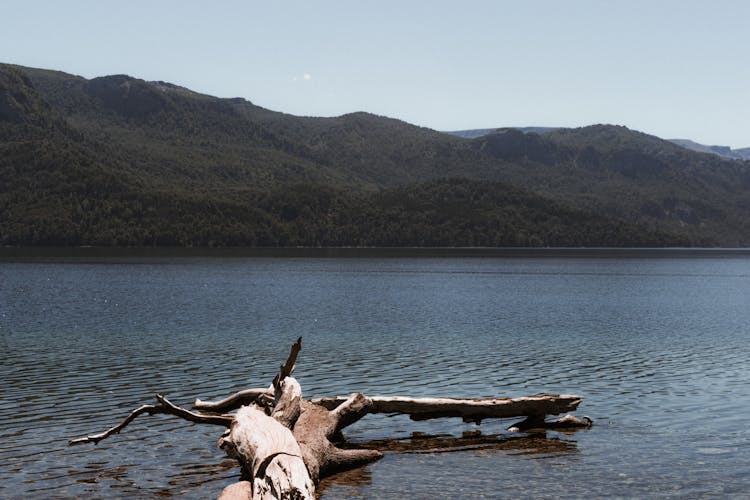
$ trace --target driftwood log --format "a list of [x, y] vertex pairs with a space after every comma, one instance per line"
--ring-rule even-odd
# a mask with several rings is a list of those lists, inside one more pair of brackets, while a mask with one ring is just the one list
[[96, 443], [120, 431], [141, 414], [170, 414], [192, 422], [217, 425], [226, 429], [218, 441], [218, 446], [238, 461], [241, 469], [241, 480], [223, 490], [221, 499], [240, 498], [315, 499], [315, 489], [321, 479], [336, 472], [356, 468], [377, 460], [383, 456], [378, 449], [342, 449], [335, 444], [343, 442], [342, 430], [369, 413], [406, 414], [415, 420], [449, 417], [459, 417], [465, 421], [478, 423], [487, 418], [526, 417], [510, 427], [513, 432], [533, 429], [589, 427], [593, 422], [587, 416], [582, 419], [569, 415], [553, 421], [546, 421], [546, 415], [557, 415], [575, 410], [581, 401], [581, 396], [548, 394], [517, 398], [492, 398], [470, 399], [442, 398], [374, 397], [356, 393], [349, 396], [303, 400], [300, 384], [291, 376], [301, 347], [301, 337], [292, 346], [289, 356], [269, 387], [240, 391], [223, 400], [215, 402], [195, 401], [193, 412], [175, 405], [162, 395], [156, 394], [157, 404], [140, 406], [118, 424], [104, 432], [73, 440], [69, 444]]

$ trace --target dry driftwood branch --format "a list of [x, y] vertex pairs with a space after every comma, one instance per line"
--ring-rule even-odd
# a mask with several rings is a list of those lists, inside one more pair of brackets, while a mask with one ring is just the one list
[[171, 414], [192, 422], [219, 425], [228, 427], [232, 424], [233, 417], [226, 415], [205, 415], [194, 413], [175, 405], [170, 402], [162, 394], [156, 394], [156, 398], [160, 405], [144, 405], [136, 409], [121, 422], [109, 429], [101, 433], [69, 441], [69, 445], [76, 445], [90, 442], [96, 444], [100, 441], [112, 435], [118, 433], [138, 416], [144, 413], [151, 415], [158, 414]]
[[532, 428], [570, 428], [591, 426], [591, 420], [587, 417], [582, 420], [569, 415], [552, 422], [545, 421], [545, 417], [575, 410], [581, 401], [581, 396], [550, 394], [517, 398], [442, 398], [368, 397], [358, 392], [346, 397], [324, 398], [308, 401], [303, 399], [301, 385], [291, 376], [301, 347], [301, 337], [291, 347], [287, 361], [281, 366], [269, 388], [240, 391], [218, 402], [195, 401], [194, 408], [205, 411], [222, 412], [238, 409], [235, 415], [195, 413], [173, 404], [157, 393], [158, 405], [145, 405], [135, 410], [119, 424], [102, 433], [73, 440], [69, 444], [96, 443], [121, 430], [140, 414], [171, 414], [192, 422], [219, 425], [228, 428], [218, 441], [219, 447], [238, 460], [242, 472], [240, 481], [226, 488], [220, 498], [278, 498], [313, 499], [320, 479], [335, 472], [358, 467], [381, 458], [383, 453], [375, 449], [346, 449], [335, 445], [343, 440], [342, 430], [370, 413], [407, 414], [414, 420], [448, 417], [458, 417], [479, 423], [487, 418], [527, 417], [513, 428], [520, 431]]
[[156, 399], [168, 410], [166, 412], [192, 422], [197, 423], [217, 425], [228, 427], [233, 423], [233, 417], [229, 415], [205, 415], [192, 412], [175, 405], [170, 402], [162, 394], [156, 394]]
[[214, 402], [196, 399], [192, 407], [195, 409], [213, 412], [226, 412], [235, 410], [247, 405], [255, 402], [261, 395], [273, 398], [274, 392], [272, 388], [253, 388], [236, 392], [224, 399]]
[[101, 433], [87, 436], [87, 437], [70, 440], [68, 445], [74, 445], [88, 443], [98, 444], [98, 442], [112, 435], [118, 433], [133, 420], [140, 415], [144, 413], [151, 415], [159, 413], [167, 413], [167, 409], [160, 406], [150, 405], [143, 405], [130, 413], [123, 421], [109, 429]]
[[294, 370], [297, 356], [301, 349], [301, 345], [302, 337], [298, 337], [297, 341], [292, 344], [289, 355], [285, 363], [280, 368], [280, 372], [277, 374], [272, 383], [272, 386], [277, 392], [280, 388], [280, 383], [287, 377], [291, 375]]
[[295, 343], [291, 347], [289, 356], [284, 364], [280, 366], [280, 371], [274, 378], [273, 382], [269, 388], [252, 388], [239, 391], [219, 401], [213, 402], [196, 399], [193, 405], [194, 409], [213, 412], [226, 412], [236, 410], [243, 406], [256, 402], [260, 397], [275, 398], [275, 392], [281, 381], [292, 373], [295, 367], [296, 360], [297, 356], [301, 349], [301, 337], [299, 337]]

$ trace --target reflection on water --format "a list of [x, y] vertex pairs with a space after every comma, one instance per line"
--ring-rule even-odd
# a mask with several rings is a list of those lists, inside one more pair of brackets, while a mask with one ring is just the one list
[[557, 438], [548, 438], [545, 432], [535, 433], [531, 435], [516, 435], [512, 436], [496, 434], [484, 434], [480, 431], [464, 431], [460, 437], [456, 437], [449, 434], [440, 434], [432, 435], [416, 432], [409, 438], [373, 440], [361, 443], [349, 442], [348, 446], [369, 449], [375, 449], [385, 452], [410, 453], [444, 453], [462, 451], [490, 450], [512, 452], [519, 455], [549, 455], [574, 453], [578, 450], [574, 441]]
[[318, 494], [327, 499], [326, 490], [330, 488], [342, 489], [349, 488], [358, 488], [363, 489], [370, 485], [372, 481], [372, 475], [369, 467], [365, 467], [342, 472], [329, 477], [322, 481], [318, 488]]
[[746, 255], [659, 257], [635, 255], [590, 258], [552, 255], [540, 257], [403, 258], [141, 257], [13, 258], [0, 262], [0, 463], [0, 497], [157, 496], [211, 497], [239, 476], [234, 464], [215, 447], [217, 428], [190, 424], [164, 415], [140, 417], [121, 433], [95, 446], [67, 447], [67, 440], [106, 429], [161, 391], [177, 404], [189, 406], [194, 398], [217, 399], [242, 388], [268, 384], [296, 335], [305, 337], [296, 374], [308, 397], [350, 394], [475, 397], [520, 396], [546, 392], [583, 394], [580, 412], [595, 419], [595, 427], [570, 435], [558, 433], [510, 439], [507, 421], [484, 421], [480, 427], [455, 419], [415, 422], [403, 416], [371, 415], [347, 429], [347, 437], [357, 446], [383, 446], [385, 458], [365, 469], [326, 481], [324, 498], [367, 497], [594, 497], [612, 495], [658, 498], [677, 496], [739, 498], [749, 490], [750, 453], [745, 415], [750, 409], [750, 261]]
[[[381, 450], [386, 454], [396, 453], [401, 454], [435, 454], [460, 452], [487, 453], [492, 452], [505, 453], [510, 456], [525, 456], [539, 458], [551, 458], [577, 453], [577, 447], [574, 441], [552, 437], [547, 437], [546, 433], [513, 436], [494, 434], [484, 434], [479, 431], [465, 431], [461, 437], [455, 437], [448, 434], [432, 435], [417, 433], [408, 438], [375, 440], [359, 443], [355, 447]], [[326, 497], [331, 496], [324, 493], [333, 492], [351, 494], [358, 489], [365, 489], [372, 486], [372, 476], [368, 467], [340, 473], [323, 480], [320, 486], [320, 491]], [[355, 443], [349, 443], [352, 448]]]

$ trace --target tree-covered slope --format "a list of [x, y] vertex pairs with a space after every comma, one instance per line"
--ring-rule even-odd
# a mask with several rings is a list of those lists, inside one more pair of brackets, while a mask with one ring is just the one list
[[691, 235], [694, 241], [729, 246], [745, 246], [750, 244], [750, 219], [746, 215], [750, 206], [750, 162], [721, 158], [714, 155], [692, 152], [662, 139], [618, 126], [595, 125], [576, 129], [558, 129], [543, 135], [527, 134], [511, 129], [501, 130], [472, 141], [476, 148], [506, 162], [504, 181], [589, 211], [671, 231], [680, 231]]
[[297, 117], [264, 109], [243, 99], [219, 99], [163, 82], [148, 82], [123, 75], [88, 79], [53, 71], [0, 64], [0, 244], [255, 245], [579, 245], [608, 246], [639, 245], [750, 245], [750, 230], [747, 219], [750, 164], [687, 151], [668, 142], [619, 127], [605, 126], [555, 130], [542, 135], [503, 129], [473, 140], [456, 137], [364, 112], [332, 118]]

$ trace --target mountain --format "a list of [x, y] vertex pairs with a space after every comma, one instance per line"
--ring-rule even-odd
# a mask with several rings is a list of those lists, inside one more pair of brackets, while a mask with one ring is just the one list
[[610, 125], [536, 131], [500, 129], [470, 140], [364, 112], [329, 118], [299, 117], [272, 111], [241, 98], [220, 99], [165, 82], [147, 82], [124, 74], [90, 79], [54, 71], [0, 64], [0, 244], [73, 245], [257, 245], [530, 246], [740, 246], [750, 244], [750, 225], [745, 215], [750, 207], [750, 163], [693, 152], [652, 136]]
[[733, 149], [727, 146], [720, 146], [714, 145], [710, 146], [697, 143], [691, 140], [683, 139], [670, 139], [670, 142], [672, 142], [687, 149], [694, 151], [715, 154], [723, 157], [737, 159], [750, 160], [750, 148]]
[[743, 246], [747, 239], [748, 220], [746, 216], [750, 194], [750, 163], [692, 152], [659, 138], [618, 126], [596, 125], [574, 129], [558, 129], [543, 135], [527, 134], [509, 128], [471, 141], [480, 149], [506, 162], [505, 181], [557, 200], [565, 200], [582, 209], [662, 229], [684, 231], [697, 240], [708, 236], [716, 244], [727, 246]]
[[[502, 129], [500, 128], [488, 129], [475, 129], [452, 131], [447, 131], [446, 133], [454, 136], [471, 139], [481, 137]], [[526, 133], [544, 134], [558, 129], [554, 127], [511, 127], [514, 129]]]
[[451, 135], [467, 139], [472, 139], [486, 135], [491, 133], [498, 129], [495, 128], [491, 128], [487, 129], [471, 129], [467, 130], [447, 131], [444, 133]]
[[[690, 150], [698, 152], [715, 154], [726, 158], [746, 160], [750, 160], [750, 148], [733, 149], [727, 146], [711, 145], [706, 145], [698, 143], [688, 139], [668, 139], [668, 141]], [[499, 130], [503, 130], [503, 128], [487, 128], [483, 129], [474, 129], [451, 131], [447, 131], [444, 133], [463, 138], [474, 139], [488, 135]], [[534, 133], [542, 135], [559, 129], [559, 127], [508, 127], [526, 133]]]

